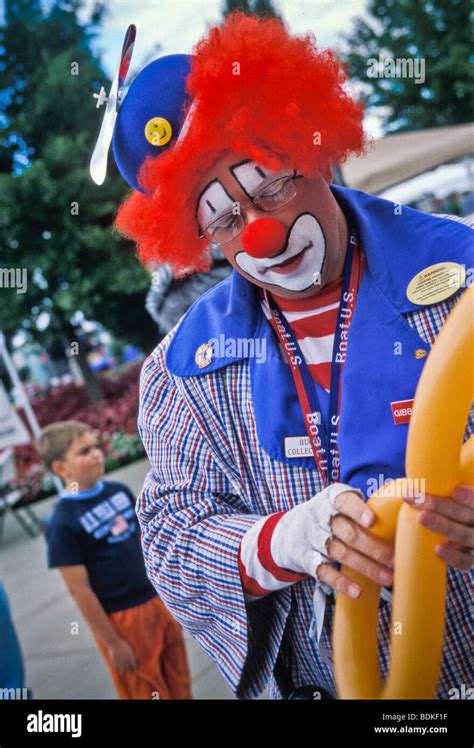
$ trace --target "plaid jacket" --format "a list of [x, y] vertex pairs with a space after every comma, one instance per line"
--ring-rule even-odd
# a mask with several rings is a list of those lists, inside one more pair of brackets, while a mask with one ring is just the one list
[[[139, 431], [152, 466], [137, 501], [137, 512], [142, 528], [143, 549], [149, 577], [173, 615], [215, 661], [230, 688], [238, 698], [255, 698], [268, 686], [270, 698], [281, 697], [272, 672], [283, 636], [285, 641], [285, 658], [295, 686], [316, 683], [336, 695], [331, 664], [322, 657], [314, 639], [309, 633], [313, 610], [314, 579], [306, 579], [257, 601], [245, 604], [238, 568], [238, 551], [243, 534], [262, 516], [289, 509], [323, 488], [318, 471], [301, 464], [276, 459], [263, 448], [259, 436], [250, 360], [245, 355], [195, 374], [189, 364], [186, 375], [179, 373], [180, 363], [191, 360], [202, 338], [194, 337], [200, 323], [206, 333], [206, 311], [214, 297], [229, 295], [229, 281], [225, 281], [199, 300], [192, 309], [198, 327], [186, 327], [189, 312], [147, 358], [141, 371]], [[468, 613], [473, 594], [470, 576], [450, 569], [448, 573], [447, 616], [444, 654], [438, 698], [450, 698], [449, 689], [470, 685], [469, 656], [471, 643]], [[403, 314], [411, 329], [429, 348], [462, 290], [445, 302]], [[379, 611], [379, 647], [381, 672], [385, 677], [389, 655], [390, 601], [382, 600]], [[331, 657], [330, 637], [333, 607], [328, 604], [322, 634], [323, 644]], [[223, 319], [237, 314], [230, 302], [219, 309]], [[344, 197], [352, 202], [370, 197], [344, 189]], [[244, 300], [252, 314], [263, 315], [256, 300], [251, 311], [251, 297]], [[282, 393], [273, 392], [267, 394], [276, 410]], [[383, 201], [371, 197], [374, 202], [363, 206], [368, 213], [373, 203], [378, 211]], [[456, 225], [450, 221], [440, 221], [449, 230]], [[440, 259], [430, 255], [424, 267]], [[358, 343], [352, 338], [349, 345], [355, 347]], [[377, 218], [372, 215], [371, 230]], [[170, 354], [174, 344], [174, 361]]]

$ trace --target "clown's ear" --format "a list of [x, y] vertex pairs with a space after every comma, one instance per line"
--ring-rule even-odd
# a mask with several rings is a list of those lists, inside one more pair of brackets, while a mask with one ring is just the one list
[[331, 184], [333, 180], [333, 170], [332, 166], [329, 163], [328, 165], [319, 171], [328, 184]]
[[105, 94], [105, 90], [102, 86], [99, 94], [92, 94], [97, 100], [97, 109], [106, 102], [106, 109], [97, 141], [92, 156], [89, 169], [92, 179], [96, 184], [101, 185], [104, 181], [107, 169], [107, 158], [112, 138], [120, 102], [120, 92], [125, 83], [131, 60], [136, 36], [136, 27], [132, 23], [126, 31], [120, 59], [111, 87], [108, 98]]

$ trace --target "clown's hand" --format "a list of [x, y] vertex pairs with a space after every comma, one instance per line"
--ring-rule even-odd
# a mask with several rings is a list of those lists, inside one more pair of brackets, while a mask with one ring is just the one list
[[416, 508], [420, 509], [419, 521], [425, 527], [446, 537], [448, 542], [436, 545], [435, 551], [448, 565], [461, 571], [469, 571], [474, 565], [474, 487], [464, 486], [458, 486], [453, 493], [450, 500], [427, 493], [423, 494], [418, 497], [404, 496], [405, 501]]
[[393, 546], [371, 535], [368, 529], [375, 523], [375, 515], [365, 503], [361, 491], [340, 483], [334, 483], [307, 501], [286, 512], [276, 526], [272, 542], [272, 552], [275, 562], [282, 567], [298, 573], [310, 574], [319, 582], [326, 593], [332, 588], [351, 597], [358, 597], [361, 591], [359, 586], [332, 565], [333, 560], [342, 563], [382, 585], [390, 586], [393, 582]]

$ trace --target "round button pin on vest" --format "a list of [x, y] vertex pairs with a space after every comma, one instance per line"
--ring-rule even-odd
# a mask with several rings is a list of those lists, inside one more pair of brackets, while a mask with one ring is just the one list
[[438, 303], [450, 297], [458, 291], [464, 284], [466, 277], [466, 271], [464, 266], [455, 262], [441, 262], [429, 266], [416, 274], [407, 286], [406, 295], [410, 302], [419, 305], [428, 305]]
[[427, 351], [423, 349], [416, 349], [414, 353], [415, 358], [420, 359], [425, 358], [427, 355]]
[[210, 364], [214, 354], [214, 350], [212, 345], [208, 343], [200, 344], [195, 353], [195, 361], [199, 368], [204, 368]]

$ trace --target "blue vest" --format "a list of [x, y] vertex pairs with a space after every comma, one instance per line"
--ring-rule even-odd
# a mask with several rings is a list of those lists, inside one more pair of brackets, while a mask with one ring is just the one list
[[[348, 219], [356, 227], [366, 259], [366, 267], [361, 283], [348, 338], [347, 358], [343, 369], [339, 431], [339, 448], [341, 463], [341, 481], [359, 488], [366, 494], [372, 482], [404, 476], [408, 424], [395, 425], [390, 402], [413, 399], [418, 381], [426, 359], [415, 357], [416, 350], [428, 351], [429, 347], [403, 317], [404, 313], [424, 308], [411, 302], [406, 295], [407, 285], [417, 273], [435, 263], [450, 261], [471, 267], [473, 263], [472, 229], [452, 220], [444, 220], [404, 206], [398, 215], [394, 203], [358, 191], [331, 185], [332, 192]], [[245, 351], [236, 351], [236, 356], [214, 357], [206, 367], [200, 368], [194, 359], [198, 346], [222, 335], [227, 339], [260, 338], [265, 341], [266, 359], [262, 364], [256, 356], [249, 357], [250, 374], [257, 432], [261, 448], [274, 460], [313, 470], [317, 469], [313, 457], [286, 457], [285, 452], [285, 437], [306, 436], [306, 430], [290, 368], [282, 359], [274, 333], [262, 311], [255, 286], [234, 270], [230, 277], [199, 298], [184, 316], [167, 351], [167, 365], [170, 372], [180, 377], [203, 376], [246, 357]], [[323, 416], [327, 422], [328, 394], [315, 382]]]

